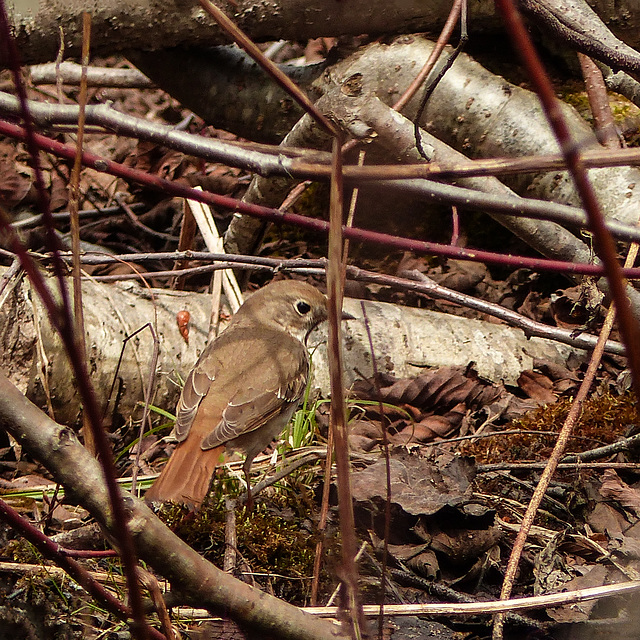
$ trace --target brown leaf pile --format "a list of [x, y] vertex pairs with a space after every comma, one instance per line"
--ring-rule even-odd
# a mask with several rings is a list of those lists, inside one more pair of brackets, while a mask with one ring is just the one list
[[366, 405], [365, 419], [354, 420], [351, 426], [351, 439], [355, 448], [370, 450], [381, 440], [380, 428], [370, 421], [380, 421], [380, 402], [388, 428], [389, 440], [392, 444], [405, 445], [414, 442], [427, 442], [450, 435], [462, 426], [469, 413], [495, 403], [506, 393], [504, 388], [482, 381], [472, 367], [443, 367], [425, 372], [417, 377], [398, 380], [389, 375], [382, 375], [377, 386], [370, 380], [356, 381], [352, 390], [357, 399], [372, 402]]

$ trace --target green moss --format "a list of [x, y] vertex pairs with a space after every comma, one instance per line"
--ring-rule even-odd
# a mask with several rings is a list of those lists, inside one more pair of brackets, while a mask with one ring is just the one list
[[563, 101], [575, 108], [582, 117], [591, 123], [593, 120], [589, 100], [585, 91], [573, 91], [569, 89], [568, 91], [562, 92], [560, 96]]
[[90, 604], [86, 594], [67, 578], [48, 573], [48, 569], [43, 564], [41, 572], [29, 572], [19, 577], [6, 575], [0, 586], [0, 626], [3, 638], [37, 637], [46, 640], [79, 640], [86, 637], [88, 626], [97, 635], [101, 628], [110, 627], [110, 623], [103, 617], [92, 615], [95, 610]]
[[[625, 97], [613, 92], [608, 92], [609, 104], [614, 122], [618, 129], [623, 135], [628, 146], [636, 146], [640, 138], [640, 109]], [[561, 99], [575, 108], [581, 116], [592, 126], [595, 125], [587, 93], [579, 88], [576, 84], [572, 82], [566, 90], [560, 93]]]
[[619, 102], [615, 102], [611, 104], [611, 108], [614, 119], [619, 121], [624, 119], [628, 117], [637, 116], [637, 113], [633, 113], [632, 105], [628, 103]]
[[8, 557], [14, 562], [25, 564], [36, 564], [34, 565], [44, 564], [44, 558], [31, 543], [22, 538], [18, 538], [9, 542], [3, 551], [3, 554]]
[[[236, 509], [237, 554], [240, 561], [239, 572], [249, 571], [260, 587], [290, 602], [301, 604], [308, 601], [315, 554], [316, 538], [309, 513], [312, 506], [312, 498], [304, 487], [285, 484], [267, 498], [257, 497], [251, 512], [240, 506]], [[175, 533], [196, 550], [219, 567], [223, 565], [225, 546], [225, 497], [236, 495], [241, 491], [236, 479], [220, 478], [214, 484], [213, 489], [197, 513], [190, 512], [186, 507], [173, 504], [165, 505], [159, 514]]]

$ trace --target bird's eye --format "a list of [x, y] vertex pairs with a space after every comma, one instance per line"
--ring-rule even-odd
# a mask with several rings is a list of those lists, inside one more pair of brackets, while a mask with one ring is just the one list
[[302, 316], [308, 314], [311, 309], [311, 306], [306, 302], [302, 300], [295, 302], [295, 308], [298, 313]]

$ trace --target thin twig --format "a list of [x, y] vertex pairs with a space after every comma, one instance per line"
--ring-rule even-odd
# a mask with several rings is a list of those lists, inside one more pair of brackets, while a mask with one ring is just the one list
[[126, 196], [122, 193], [115, 193], [115, 200], [121, 209], [125, 213], [127, 217], [134, 226], [150, 236], [169, 242], [179, 242], [179, 238], [167, 233], [159, 232], [149, 227], [140, 221], [126, 201]]
[[[269, 487], [273, 485], [303, 466], [314, 463], [321, 459], [326, 459], [327, 455], [327, 448], [321, 447], [306, 451], [303, 449], [302, 453], [281, 469], [257, 483], [252, 488], [252, 495], [255, 496]], [[237, 499], [241, 502], [246, 501], [248, 496], [247, 492], [243, 492]], [[331, 486], [330, 480], [327, 484]]]
[[437, 74], [431, 79], [426, 87], [422, 98], [414, 119], [414, 132], [416, 147], [420, 154], [426, 161], [431, 160], [422, 145], [422, 138], [420, 130], [420, 123], [428, 101], [433, 92], [446, 73], [452, 66], [463, 50], [468, 40], [467, 25], [467, 1], [463, 0], [461, 4], [460, 17], [460, 21], [461, 31], [458, 43], [453, 51], [447, 58]]
[[[29, 161], [33, 169], [38, 209], [42, 215], [45, 225], [45, 241], [47, 248], [53, 253], [53, 269], [58, 282], [64, 317], [71, 319], [71, 309], [68, 291], [65, 282], [65, 269], [59, 257], [60, 245], [55, 233], [55, 229], [51, 216], [50, 200], [45, 186], [43, 173], [33, 120], [29, 108], [26, 90], [21, 73], [20, 58], [9, 22], [4, 0], [0, 0], [0, 56], [5, 60], [9, 61], [18, 103], [18, 115], [22, 118], [24, 129], [24, 139], [29, 155]], [[71, 154], [75, 160], [75, 148]]]
[[[562, 462], [557, 465], [558, 470], [566, 470], [579, 472], [586, 469], [604, 470], [609, 469], [636, 471], [640, 470], [640, 463], [594, 462], [582, 462], [564, 463]], [[477, 473], [488, 473], [496, 471], [537, 471], [546, 469], [547, 463], [541, 462], [521, 462], [519, 463], [495, 463], [478, 465], [476, 468]]]
[[102, 67], [91, 67], [84, 69], [81, 65], [66, 61], [59, 64], [55, 63], [40, 64], [31, 66], [29, 72], [31, 81], [34, 85], [47, 84], [56, 84], [77, 85], [81, 84], [83, 73], [86, 80], [87, 86], [97, 87], [134, 88], [152, 88], [156, 85], [137, 69], [118, 69]]
[[[559, 112], [551, 84], [534, 49], [521, 17], [511, 0], [498, 0], [497, 4], [522, 55], [525, 65], [542, 101], [546, 114], [566, 157], [567, 162], [588, 215], [599, 246], [599, 253], [607, 269], [607, 273], [614, 300], [610, 307], [587, 370], [538, 484], [525, 513], [508, 562], [501, 591], [501, 600], [510, 596], [520, 559], [528, 534], [553, 475], [563, 455], [572, 431], [579, 418], [604, 352], [604, 346], [613, 326], [617, 305], [621, 306], [619, 319], [630, 366], [632, 370], [636, 395], [640, 398], [640, 346], [639, 342], [640, 328], [631, 311], [631, 307], [626, 295], [613, 241], [603, 224], [603, 216], [581, 160], [579, 149], [575, 144], [564, 120]], [[502, 640], [504, 615], [497, 615], [494, 620], [493, 640]], [[634, 263], [638, 248], [633, 244], [627, 257], [627, 265]]]
[[225, 501], [225, 547], [223, 563], [223, 569], [228, 573], [233, 573], [237, 567], [237, 553], [238, 549], [237, 542], [237, 536], [236, 513], [237, 500], [226, 498]]
[[326, 529], [330, 504], [329, 504], [331, 485], [331, 470], [333, 462], [334, 441], [333, 430], [329, 429], [327, 441], [327, 449], [328, 453], [325, 458], [324, 472], [323, 476], [324, 480], [320, 514], [318, 524], [318, 539], [315, 549], [313, 573], [310, 601], [313, 607], [317, 604], [324, 543], [324, 533]]
[[380, 600], [380, 615], [378, 621], [378, 632], [379, 640], [383, 639], [384, 615], [384, 609], [386, 593], [388, 550], [391, 520], [391, 504], [392, 500], [391, 489], [391, 480], [390, 457], [388, 430], [388, 420], [385, 415], [380, 388], [380, 382], [376, 355], [374, 349], [371, 329], [364, 302], [362, 300], [360, 304], [368, 341], [373, 372], [373, 382], [375, 391], [378, 398], [378, 406], [380, 414], [380, 424], [382, 435], [382, 447], [385, 464], [385, 478], [386, 486], [383, 543], [383, 555], [381, 571]]
[[[159, 354], [159, 339], [152, 323], [147, 323], [132, 335], [140, 333], [143, 329], [148, 329], [151, 333], [153, 344], [152, 354], [149, 363], [148, 377], [146, 387], [144, 390], [144, 403], [143, 414], [141, 419], [136, 454], [133, 466], [131, 481], [131, 493], [136, 494], [136, 485], [145, 426], [149, 415], [149, 411], [154, 392], [157, 372], [157, 365]], [[123, 352], [127, 342], [132, 336], [126, 336], [123, 346]]]
[[462, 6], [467, 0], [454, 0], [452, 7], [440, 34], [423, 67], [398, 101], [393, 105], [393, 109], [400, 112], [407, 104], [416, 93], [425, 81], [430, 73], [452, 35], [461, 13]]
[[[346, 227], [349, 228], [353, 227], [353, 222], [355, 215], [359, 193], [359, 188], [355, 187], [352, 192], [346, 222]], [[343, 273], [343, 287], [346, 276], [346, 270], [348, 263], [348, 259], [350, 244], [349, 240], [347, 237], [344, 242], [343, 257], [343, 267], [345, 271]], [[365, 161], [366, 153], [364, 150], [360, 150], [358, 156], [358, 166], [363, 166]]]
[[[480, 602], [479, 600], [445, 585], [439, 582], [423, 578], [407, 570], [397, 569], [391, 568], [389, 571], [395, 580], [406, 586], [417, 587], [424, 591], [430, 596], [444, 602], [476, 603]], [[506, 615], [506, 620], [510, 623], [517, 626], [543, 629], [545, 625], [537, 620], [518, 614], [509, 611]]]
[[20, 274], [22, 267], [18, 258], [15, 256], [9, 268], [4, 271], [0, 277], [0, 307], [1, 309], [5, 301], [15, 287], [20, 281]]
[[[117, 214], [122, 212], [121, 206], [116, 206], [108, 207], [97, 209], [83, 210], [78, 212], [78, 216], [81, 220], [105, 217], [113, 214]], [[43, 223], [43, 217], [40, 213], [11, 223], [12, 229], [23, 229], [36, 227]], [[62, 212], [52, 213], [52, 217], [54, 221], [67, 222], [70, 220], [70, 212]], [[128, 206], [133, 211], [147, 207], [144, 203], [136, 203]]]
[[[80, 197], [79, 186], [80, 175], [82, 168], [82, 153], [84, 142], [85, 110], [88, 94], [86, 78], [86, 71], [89, 60], [91, 25], [91, 17], [89, 13], [83, 11], [82, 60], [82, 70], [80, 83], [78, 128], [76, 142], [76, 154], [69, 182], [69, 204], [72, 258], [72, 271], [74, 298], [74, 312], [77, 346], [80, 358], [87, 360], [84, 319], [81, 276], [80, 251], [80, 226], [78, 214]], [[83, 428], [84, 444], [92, 454], [96, 456], [96, 447], [88, 415], [83, 412]]]
[[221, 28], [241, 47], [252, 57], [254, 61], [308, 113], [331, 135], [337, 135], [338, 131], [335, 125], [323, 115], [301, 89], [269, 59], [265, 57], [258, 47], [227, 15], [214, 4], [208, 0], [200, 0], [201, 5], [216, 21]]
[[[447, 301], [500, 319], [512, 326], [522, 329], [527, 337], [541, 337], [582, 349], [593, 349], [598, 337], [587, 333], [576, 333], [571, 330], [544, 324], [493, 303], [443, 287], [420, 272], [403, 272], [409, 279], [377, 273], [351, 266], [345, 266], [349, 280], [386, 286]], [[91, 276], [92, 280], [105, 282], [133, 279], [162, 278], [203, 273], [240, 266], [245, 270], [263, 270], [321, 276], [325, 273], [326, 263], [324, 259], [309, 260], [295, 259], [281, 259], [231, 254], [219, 254], [204, 252], [160, 252], [156, 253], [126, 254], [115, 255], [88, 253], [80, 257], [83, 264], [110, 264], [116, 262], [132, 265], [149, 261], [164, 260], [184, 261], [189, 259], [216, 262], [212, 264], [175, 271], [164, 271], [98, 276]], [[616, 341], [608, 339], [605, 352], [624, 356], [624, 346]]]
[[355, 534], [355, 524], [350, 480], [349, 447], [347, 429], [347, 415], [344, 393], [341, 331], [343, 292], [343, 270], [342, 266], [343, 244], [343, 192], [341, 138], [337, 134], [333, 140], [333, 167], [330, 196], [330, 220], [327, 277], [329, 327], [328, 354], [331, 393], [330, 418], [331, 428], [334, 433], [334, 446], [338, 483], [340, 526], [342, 549], [342, 584], [343, 606], [349, 617], [349, 627], [351, 635], [358, 640], [365, 634], [363, 617], [358, 589], [358, 575], [356, 561], [357, 546]]
[[[423, 254], [431, 254], [464, 260], [481, 261], [493, 264], [508, 265], [515, 268], [525, 267], [540, 271], [557, 271], [571, 274], [600, 275], [606, 273], [602, 266], [595, 264], [586, 264], [555, 260], [529, 258], [522, 256], [511, 256], [483, 250], [476, 250], [430, 242], [397, 237], [392, 235], [363, 229], [343, 227], [343, 234], [345, 238]], [[200, 192], [196, 190], [105, 159], [88, 152], [83, 152], [83, 161], [86, 165], [98, 170], [157, 189], [175, 196], [188, 198], [211, 205], [232, 209], [242, 213], [280, 224], [290, 224], [328, 234], [329, 224], [325, 221], [249, 203], [208, 192]], [[38, 134], [33, 134], [38, 145], [50, 152], [63, 157], [74, 157], [74, 152], [64, 145]], [[0, 121], [0, 132], [18, 139], [24, 139], [25, 133], [20, 127]], [[640, 276], [640, 269], [628, 269], [621, 273], [628, 278], [636, 278]]]
[[[263, 175], [285, 175], [303, 179], [328, 179], [330, 175], [330, 152], [239, 141], [224, 141], [179, 131], [174, 127], [154, 123], [118, 112], [106, 105], [87, 105], [86, 113], [87, 123], [143, 140], [148, 140], [211, 162], [219, 162], [252, 171], [259, 165]], [[345, 181], [356, 182], [421, 178], [428, 179], [453, 179], [464, 177], [498, 176], [548, 172], [566, 169], [566, 161], [560, 153], [517, 157], [503, 157], [467, 160], [450, 165], [437, 164], [344, 166]], [[609, 150], [594, 148], [582, 151], [582, 159], [587, 168], [611, 167], [632, 165], [640, 163], [640, 148]], [[78, 105], [58, 105], [27, 100], [33, 120], [43, 127], [56, 123], [74, 127], [78, 117]], [[20, 104], [14, 96], [0, 91], [0, 114], [20, 116]]]
[[[500, 612], [537, 609], [542, 609], [613, 597], [630, 596], [640, 591], [640, 581], [630, 581], [621, 583], [531, 597], [525, 597], [508, 600], [489, 601], [466, 603], [391, 604], [385, 605], [385, 614], [390, 617], [427, 615], [450, 616], [489, 615]], [[337, 618], [341, 609], [333, 607], [301, 607], [302, 611], [314, 616], [325, 618]], [[211, 614], [204, 610], [182, 608], [177, 611], [185, 617], [210, 618]], [[364, 615], [371, 617], [378, 616], [380, 611], [379, 605], [364, 604], [363, 609]]]
[[139, 567], [138, 572], [140, 581], [148, 590], [154, 607], [160, 621], [160, 625], [163, 633], [166, 640], [180, 640], [180, 636], [176, 629], [172, 626], [170, 617], [165, 603], [163, 597], [159, 582], [153, 574]]

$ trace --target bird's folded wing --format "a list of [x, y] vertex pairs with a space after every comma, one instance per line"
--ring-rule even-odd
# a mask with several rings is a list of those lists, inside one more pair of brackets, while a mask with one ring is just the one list
[[308, 375], [308, 365], [305, 361], [303, 367], [285, 384], [269, 391], [260, 393], [256, 389], [248, 387], [230, 401], [222, 414], [222, 419], [211, 432], [204, 439], [201, 446], [206, 450], [223, 444], [239, 436], [258, 429], [289, 407], [300, 400], [304, 392]]
[[189, 374], [187, 378], [177, 407], [174, 434], [179, 443], [185, 440], [195, 417], [199, 406], [203, 398], [207, 393], [214, 378], [206, 373], [197, 366]]

